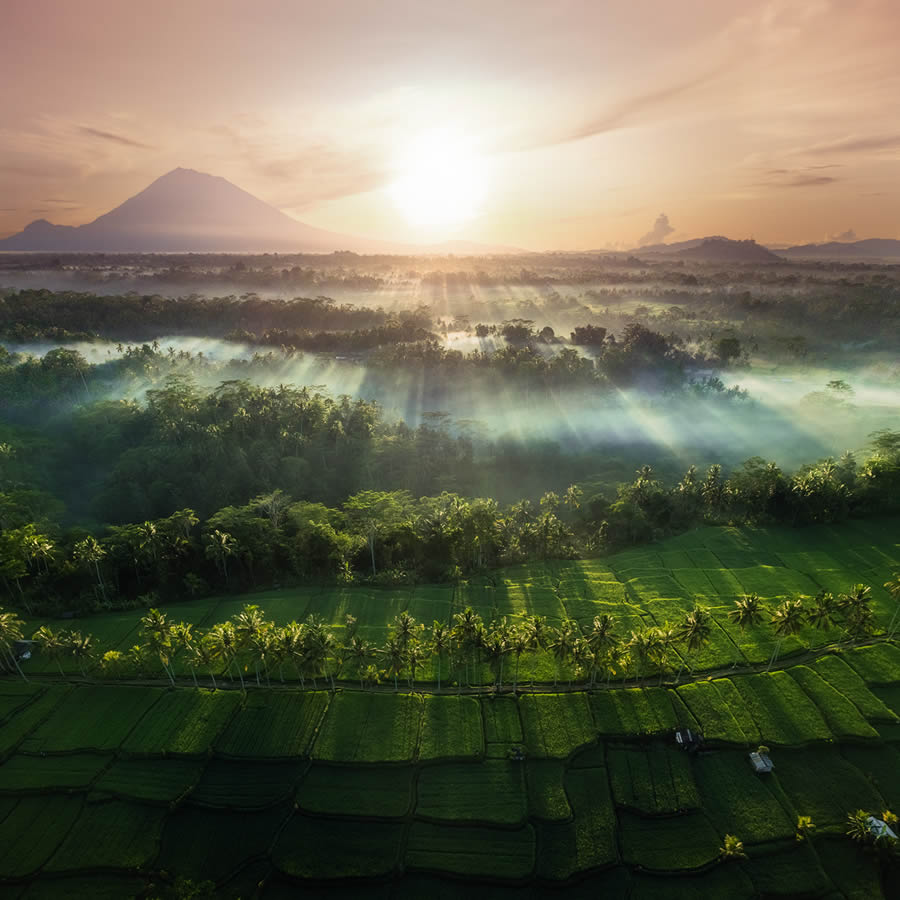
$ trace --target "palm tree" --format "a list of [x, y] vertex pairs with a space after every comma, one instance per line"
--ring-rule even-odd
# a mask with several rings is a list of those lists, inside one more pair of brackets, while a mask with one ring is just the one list
[[73, 557], [75, 561], [85, 566], [88, 570], [93, 569], [104, 601], [106, 600], [105, 586], [99, 564], [106, 552], [92, 535], [76, 543], [73, 548]]
[[0, 648], [12, 663], [23, 680], [28, 681], [19, 664], [15, 648], [16, 642], [23, 639], [22, 626], [25, 622], [11, 612], [4, 611], [0, 607]]
[[900, 571], [895, 571], [893, 575], [892, 579], [884, 583], [884, 587], [889, 593], [895, 604], [895, 610], [890, 621], [888, 628], [888, 638], [892, 640], [895, 630], [895, 624], [898, 618], [898, 613], [900, 613]]
[[55, 661], [62, 677], [67, 678], [61, 664], [61, 658], [66, 649], [66, 647], [61, 635], [52, 631], [49, 626], [45, 625], [39, 628], [33, 635], [32, 639], [37, 645], [41, 653], [46, 656], [48, 660]]
[[672, 650], [679, 639], [677, 630], [667, 624], [662, 627], [656, 629], [655, 639], [651, 648], [654, 660], [660, 669], [659, 685], [662, 685], [666, 667], [668, 666], [670, 657]]
[[720, 857], [724, 860], [734, 860], [747, 858], [743, 843], [737, 836], [729, 834], [725, 834], [723, 845], [720, 849]]
[[626, 671], [629, 663], [629, 655], [627, 650], [624, 645], [617, 643], [608, 648], [605, 654], [604, 661], [604, 665], [607, 675], [606, 680], [607, 686], [609, 686], [612, 675]]
[[442, 664], [443, 655], [450, 646], [450, 633], [446, 624], [435, 619], [431, 631], [431, 649], [437, 660], [437, 689], [440, 693], [441, 686]]
[[234, 618], [234, 631], [239, 649], [251, 651], [253, 656], [257, 686], [260, 687], [259, 668], [260, 661], [265, 661], [265, 648], [264, 633], [267, 629], [268, 624], [260, 607], [255, 604], [246, 604], [243, 608]]
[[393, 677], [395, 685], [395, 692], [398, 691], [398, 677], [405, 663], [405, 649], [395, 636], [390, 638], [383, 652], [388, 668], [389, 674]]
[[396, 616], [392, 624], [393, 633], [404, 647], [413, 640], [417, 630], [415, 618], [408, 613], [408, 611], [405, 611]]
[[[575, 678], [579, 673], [592, 670], [592, 665], [591, 661], [593, 657], [589, 644], [586, 638], [579, 636], [575, 640], [572, 647], [570, 658]], [[569, 688], [571, 689], [573, 681], [571, 670], [570, 675]]]
[[[213, 626], [208, 633], [215, 656], [222, 659], [225, 664], [227, 673], [231, 679], [231, 672], [239, 647], [239, 642], [232, 622], [222, 622]], [[245, 686], [240, 666], [236, 666], [242, 690]]]
[[730, 621], [738, 625], [742, 631], [749, 626], [755, 626], [761, 623], [762, 619], [761, 602], [759, 596], [754, 593], [744, 595], [741, 599], [734, 601], [735, 609], [729, 612], [728, 616]]
[[[481, 616], [470, 607], [466, 607], [464, 611], [453, 615], [454, 623], [452, 634], [454, 640], [464, 661], [466, 683], [469, 684], [469, 655], [474, 647], [476, 635], [481, 622]], [[462, 684], [458, 682], [460, 689]]]
[[590, 685], [594, 685], [597, 666], [602, 657], [607, 653], [609, 649], [617, 643], [618, 638], [614, 632], [615, 620], [613, 616], [606, 614], [594, 617], [590, 628], [585, 628], [584, 632], [591, 655], [591, 670]]
[[408, 685], [411, 691], [415, 682], [417, 670], [428, 658], [427, 646], [418, 641], [414, 640], [406, 646], [406, 661], [409, 671]]
[[807, 816], [799, 815], [797, 820], [796, 831], [796, 837], [797, 841], [802, 841], [806, 840], [810, 837], [815, 829], [815, 825], [813, 822], [811, 817]]
[[502, 626], [491, 628], [482, 644], [488, 664], [495, 674], [495, 690], [499, 690], [502, 684], [502, 676], [503, 658], [509, 649], [506, 637], [506, 630]]
[[639, 678], [640, 684], [643, 685], [645, 666], [651, 654], [651, 649], [653, 645], [652, 629], [643, 628], [632, 631], [626, 644], [636, 665], [636, 679]]
[[535, 675], [539, 652], [545, 649], [548, 635], [547, 628], [547, 620], [545, 616], [533, 615], [526, 618], [524, 627], [527, 635], [528, 649], [534, 653], [531, 671], [531, 688], [534, 689]]
[[140, 621], [145, 640], [148, 646], [159, 659], [172, 686], [175, 684], [174, 675], [170, 668], [172, 624], [168, 620], [165, 614], [155, 608], [151, 608], [146, 615], [142, 617]]
[[832, 593], [823, 590], [818, 593], [813, 601], [813, 606], [807, 614], [808, 623], [818, 630], [827, 630], [836, 624], [839, 612], [838, 604]]
[[509, 649], [515, 656], [515, 667], [513, 685], [513, 694], [516, 695], [517, 689], [519, 671], [520, 659], [523, 653], [529, 649], [529, 634], [527, 628], [523, 626], [511, 631], [509, 635]]
[[873, 841], [873, 836], [869, 822], [870, 814], [864, 810], [860, 809], [848, 814], [845, 833], [853, 840], [859, 843], [869, 843]]
[[553, 630], [551, 639], [549, 643], [549, 648], [553, 653], [556, 663], [554, 675], [554, 689], [557, 685], [561, 666], [569, 660], [577, 635], [577, 625], [570, 619], [566, 618], [561, 623], [559, 628]]
[[777, 658], [782, 644], [785, 639], [798, 633], [804, 624], [804, 611], [802, 599], [784, 600], [775, 610], [771, 619], [777, 639], [775, 648], [766, 671], [769, 671]]
[[356, 635], [353, 636], [349, 645], [344, 651], [348, 658], [352, 659], [355, 663], [360, 682], [361, 689], [364, 688], [363, 680], [365, 668], [370, 660], [374, 657], [374, 649], [370, 643]]
[[856, 584], [851, 589], [850, 593], [841, 595], [838, 604], [845, 615], [847, 631], [854, 637], [861, 637], [871, 632], [873, 624], [873, 614], [871, 608], [871, 588], [862, 584]]
[[[206, 635], [189, 646], [187, 661], [194, 675], [197, 669], [205, 669], [210, 676], [213, 689], [218, 689], [213, 670], [213, 664], [216, 656], [214, 644]], [[196, 675], [194, 679], [196, 685]]]
[[66, 642], [69, 651], [77, 661], [82, 676], [86, 678], [86, 665], [93, 655], [92, 634], [83, 635], [77, 631], [72, 631], [67, 636]]
[[213, 559], [227, 583], [228, 577], [227, 561], [229, 557], [234, 556], [237, 550], [237, 542], [230, 534], [217, 529], [206, 536], [206, 547], [205, 554], [208, 559]]
[[291, 661], [300, 680], [302, 688], [305, 688], [305, 676], [304, 663], [307, 650], [307, 629], [305, 625], [292, 621], [281, 629], [281, 641], [283, 649], [283, 658]]
[[[697, 606], [688, 614], [678, 628], [678, 638], [685, 642], [688, 652], [698, 652], [709, 640], [712, 632], [711, 617], [708, 611], [701, 607]], [[679, 681], [686, 662], [686, 655], [676, 678], [676, 685]]]

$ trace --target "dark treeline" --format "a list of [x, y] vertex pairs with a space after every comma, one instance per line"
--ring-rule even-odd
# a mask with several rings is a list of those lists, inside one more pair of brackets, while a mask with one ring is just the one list
[[339, 331], [374, 328], [392, 323], [409, 323], [412, 327], [431, 328], [431, 322], [427, 309], [413, 309], [397, 315], [384, 310], [337, 303], [326, 297], [308, 298], [298, 297], [290, 301], [266, 299], [254, 295], [213, 297], [195, 295], [176, 299], [155, 295], [105, 295], [67, 291], [54, 292], [41, 289], [9, 292], [0, 299], [0, 334], [7, 340], [23, 341], [64, 334], [96, 336], [110, 339], [139, 340], [167, 333], [179, 333], [221, 336], [234, 331], [264, 332], [269, 329]]

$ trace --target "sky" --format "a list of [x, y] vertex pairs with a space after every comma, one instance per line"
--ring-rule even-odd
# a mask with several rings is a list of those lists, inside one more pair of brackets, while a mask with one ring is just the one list
[[900, 5], [894, 0], [680, 0], [475, 0], [336, 0], [330, 3], [295, 0], [77, 0], [0, 0], [4, 45], [0, 66], [0, 237], [16, 232], [36, 218], [72, 226], [93, 220], [178, 165], [222, 176], [301, 221], [334, 231], [398, 241], [467, 240], [539, 250], [617, 248], [717, 234], [775, 244], [900, 235]]

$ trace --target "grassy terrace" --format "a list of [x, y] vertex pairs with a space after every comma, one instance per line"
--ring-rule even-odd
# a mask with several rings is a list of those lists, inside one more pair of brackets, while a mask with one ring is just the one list
[[[748, 671], [770, 657], [775, 636], [763, 625], [741, 631], [726, 615], [741, 594], [756, 591], [770, 608], [783, 599], [871, 584], [877, 623], [884, 630], [893, 612], [890, 596], [880, 588], [900, 562], [897, 521], [795, 531], [704, 528], [652, 548], [598, 560], [527, 566], [496, 573], [496, 583], [403, 590], [285, 590], [263, 595], [195, 601], [170, 608], [171, 617], [209, 626], [234, 614], [250, 599], [280, 623], [316, 612], [337, 625], [352, 611], [371, 640], [381, 641], [393, 616], [406, 609], [428, 624], [472, 604], [486, 617], [536, 614], [587, 621], [602, 612], [651, 625], [678, 620], [699, 601], [713, 612], [716, 634], [688, 663], [698, 671], [675, 686], [669, 667], [662, 687], [651, 667], [641, 688], [630, 671], [610, 688], [552, 690], [554, 676], [569, 681], [550, 653], [522, 658], [522, 679], [541, 689], [514, 696], [433, 691], [432, 673], [420, 674], [415, 690], [362, 691], [349, 674], [335, 691], [255, 687], [214, 691], [157, 684], [116, 684], [78, 676], [66, 682], [35, 657], [30, 681], [0, 679], [0, 894], [17, 898], [157, 896], [178, 875], [215, 882], [215, 897], [368, 896], [394, 898], [525, 895], [740, 898], [785, 896], [878, 898], [892, 896], [876, 855], [844, 835], [848, 813], [900, 808], [900, 645], [884, 639], [834, 652], [817, 648], [841, 637], [839, 630], [805, 628], [783, 643], [781, 662], [770, 672]], [[103, 646], [126, 648], [137, 640], [139, 612], [102, 615], [77, 623]], [[672, 732], [681, 725], [702, 731], [706, 750], [693, 756], [677, 748]], [[774, 773], [754, 775], [746, 753], [763, 743], [771, 749]], [[747, 856], [729, 861], [719, 856], [726, 834], [740, 838]], [[804, 842], [795, 837], [798, 816], [809, 816], [817, 828]]]
[[[385, 646], [393, 619], [405, 611], [427, 627], [435, 620], [452, 623], [452, 617], [470, 606], [487, 622], [504, 618], [512, 627], [533, 615], [544, 616], [552, 627], [567, 618], [587, 626], [597, 615], [612, 614], [620, 637], [642, 629], [678, 625], [696, 604], [711, 611], [711, 630], [703, 646], [688, 654], [674, 646], [666, 670], [677, 671], [683, 660], [694, 672], [766, 664], [779, 640], [769, 623], [771, 612], [785, 599], [811, 599], [822, 590], [838, 595], [861, 583], [870, 586], [876, 633], [888, 627], [897, 605], [882, 585], [900, 568], [900, 519], [882, 519], [800, 529], [705, 527], [648, 547], [596, 559], [534, 563], [497, 570], [482, 578], [458, 585], [421, 585], [407, 588], [301, 587], [242, 595], [188, 600], [163, 609], [169, 618], [206, 630], [238, 614], [247, 602], [259, 605], [267, 618], [281, 625], [314, 615], [332, 628], [340, 642], [346, 614], [355, 616], [359, 636], [376, 646]], [[91, 633], [96, 651], [126, 651], [141, 639], [140, 611], [117, 612], [69, 620], [29, 619], [23, 630], [28, 636], [43, 624]], [[522, 655], [519, 680], [567, 683], [575, 675], [570, 664], [547, 650]], [[847, 638], [841, 625], [817, 629], [808, 623], [778, 644], [780, 659]], [[442, 683], [491, 683], [489, 666], [455, 665], [446, 655], [441, 662]], [[736, 600], [750, 593], [760, 596], [762, 623], [742, 628], [728, 619]], [[424, 685], [437, 683], [438, 657], [430, 657], [418, 669], [415, 680]], [[57, 672], [58, 662], [36, 656], [24, 669], [30, 674]], [[79, 661], [64, 657], [61, 668], [71, 674], [79, 674]], [[346, 664], [336, 678], [356, 681], [356, 667]], [[276, 675], [289, 681], [297, 678], [290, 665], [283, 665]], [[639, 673], [647, 677], [658, 672], [650, 660]], [[633, 666], [615, 677], [636, 677]], [[178, 662], [179, 674], [188, 677], [188, 667]]]

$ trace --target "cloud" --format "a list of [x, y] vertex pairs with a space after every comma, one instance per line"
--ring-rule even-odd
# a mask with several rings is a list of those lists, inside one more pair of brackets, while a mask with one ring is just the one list
[[832, 241], [852, 242], [857, 240], [857, 235], [854, 229], [850, 228], [841, 233], [829, 236]]
[[156, 148], [152, 146], [122, 135], [82, 125], [75, 128], [81, 134], [116, 143], [120, 145], [140, 149], [155, 150]]
[[827, 185], [837, 182], [838, 178], [828, 175], [815, 174], [814, 170], [824, 168], [832, 168], [837, 166], [810, 166], [804, 169], [794, 169], [776, 168], [770, 169], [763, 173], [763, 180], [756, 185], [761, 187], [790, 188], [814, 187]]
[[[580, 124], [560, 127], [555, 132], [551, 129], [501, 142], [496, 149], [500, 151], [523, 151], [540, 149], [583, 140], [594, 136], [619, 130], [642, 123], [651, 117], [658, 120], [662, 111], [671, 104], [714, 80], [725, 70], [725, 66], [720, 66], [689, 78], [661, 87], [634, 94], [612, 104], [605, 110]], [[685, 110], [681, 107], [682, 116]]]
[[665, 238], [675, 230], [670, 224], [668, 216], [662, 212], [657, 218], [651, 231], [644, 235], [639, 241], [639, 246], [645, 246], [664, 242]]
[[802, 152], [814, 155], [822, 155], [840, 153], [864, 153], [900, 149], [900, 133], [856, 137], [850, 137], [836, 141], [818, 144], [807, 148]]
[[354, 147], [325, 140], [314, 142], [298, 142], [294, 136], [267, 125], [257, 118], [244, 123], [247, 127], [239, 129], [228, 125], [215, 126], [209, 130], [220, 139], [224, 139], [232, 145], [232, 155], [241, 159], [252, 175], [271, 185], [265, 192], [268, 199], [281, 209], [300, 210], [317, 203], [355, 195], [373, 190], [386, 183], [390, 173], [373, 163], [374, 155], [367, 147]]

